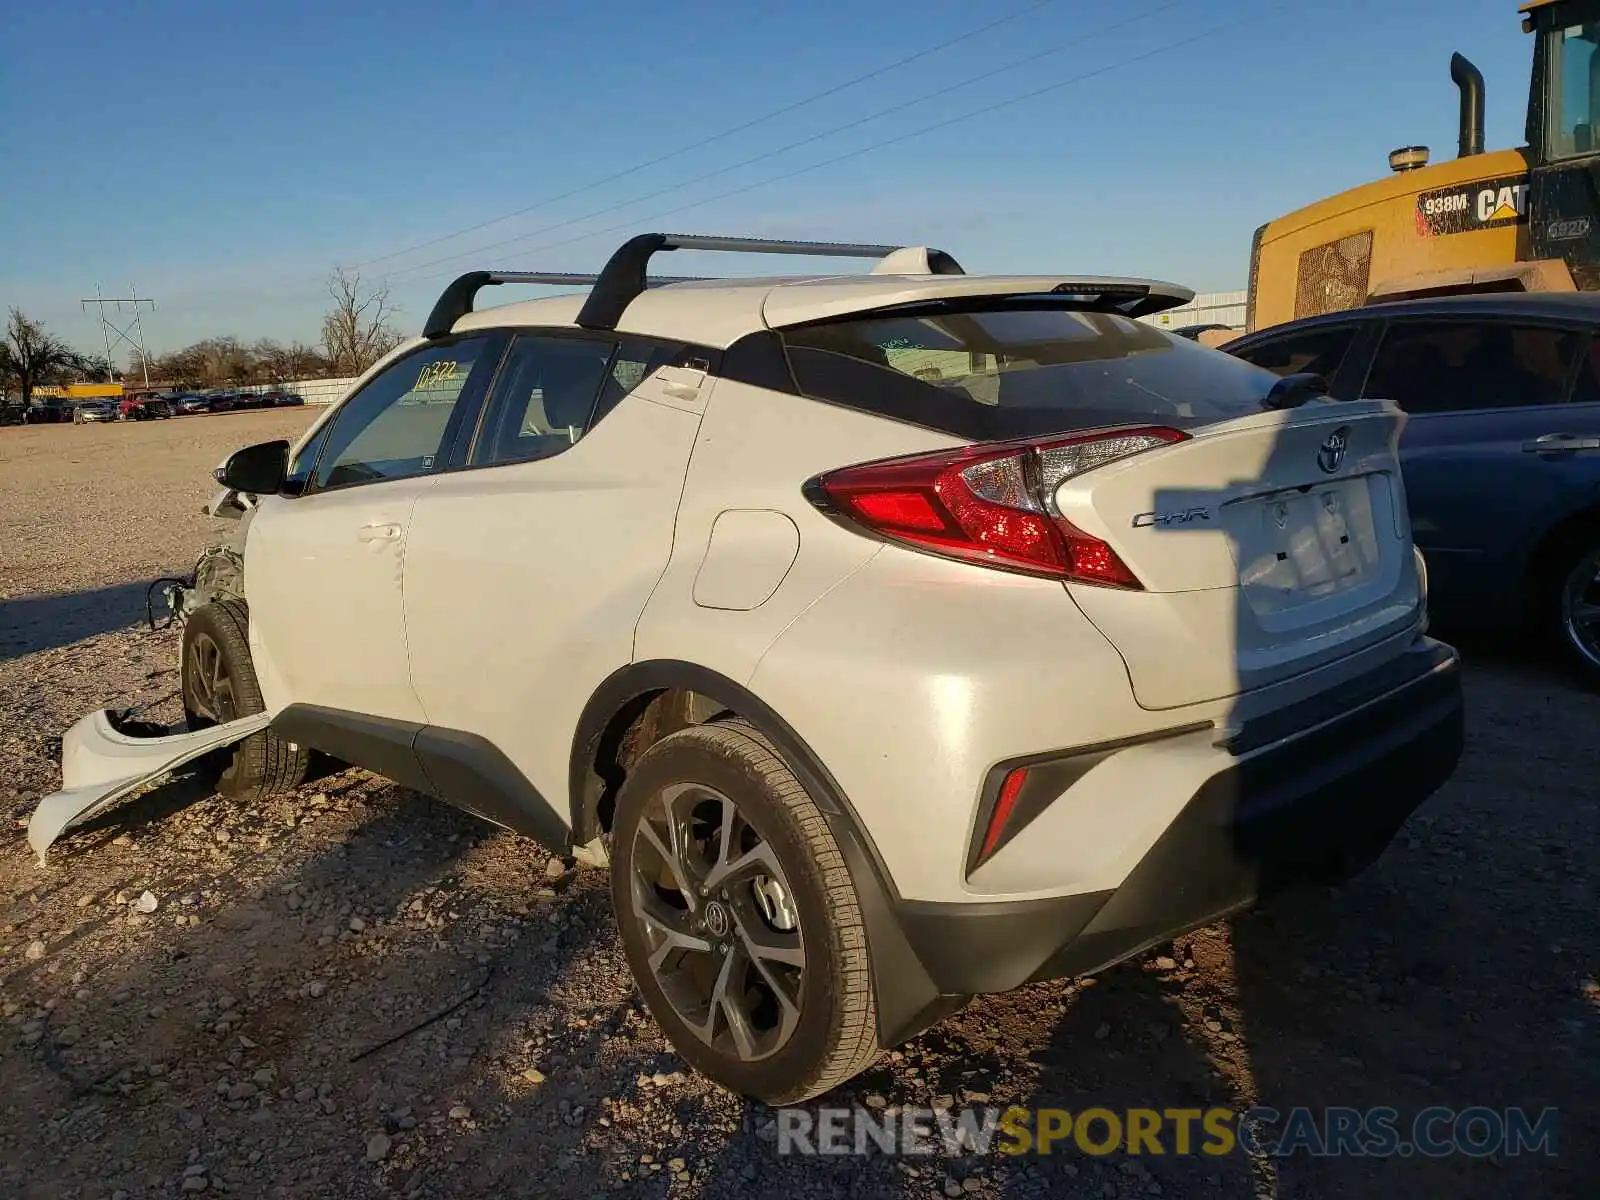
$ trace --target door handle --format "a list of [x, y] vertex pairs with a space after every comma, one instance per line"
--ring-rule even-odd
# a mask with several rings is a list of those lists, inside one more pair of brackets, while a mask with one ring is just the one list
[[387, 541], [397, 540], [402, 532], [400, 525], [393, 523], [372, 523], [361, 527], [357, 531], [357, 539], [364, 542]]
[[670, 398], [686, 402], [692, 402], [698, 399], [700, 391], [706, 379], [706, 371], [692, 367], [664, 367], [657, 370], [655, 378], [660, 382], [662, 392]]
[[1523, 451], [1533, 453], [1557, 453], [1584, 450], [1600, 450], [1600, 436], [1585, 436], [1563, 433], [1554, 433], [1544, 435], [1523, 443]]

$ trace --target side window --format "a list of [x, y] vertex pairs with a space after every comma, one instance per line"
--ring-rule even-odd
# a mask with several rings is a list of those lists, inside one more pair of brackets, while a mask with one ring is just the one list
[[1287, 337], [1241, 351], [1238, 357], [1281, 376], [1298, 373], [1315, 373], [1332, 382], [1352, 344], [1356, 330], [1355, 325], [1335, 328], [1319, 329]]
[[1591, 336], [1583, 354], [1571, 398], [1571, 403], [1586, 404], [1600, 404], [1600, 339]]
[[304, 492], [310, 481], [312, 472], [316, 466], [321, 452], [335, 423], [331, 420], [323, 423], [317, 431], [299, 450], [288, 465], [283, 491], [287, 495], [298, 495]]
[[537, 460], [558, 454], [574, 445], [591, 426], [598, 393], [616, 347], [611, 340], [533, 335], [522, 335], [515, 339], [497, 383], [472, 460], [479, 465]]
[[1422, 321], [1395, 323], [1387, 329], [1362, 394], [1366, 397], [1392, 399], [1409, 413], [1443, 412], [1558, 403], [1562, 400], [1574, 360], [1583, 344], [1583, 335], [1573, 331], [1492, 321]]
[[442, 467], [461, 415], [470, 410], [470, 400], [483, 388], [483, 377], [493, 368], [490, 337], [482, 336], [431, 346], [403, 358], [369, 381], [336, 415], [314, 475], [317, 488], [411, 477]]
[[645, 379], [663, 366], [680, 364], [686, 353], [686, 346], [648, 341], [636, 338], [623, 338], [619, 344], [617, 353], [604, 382], [591, 425], [597, 423]]

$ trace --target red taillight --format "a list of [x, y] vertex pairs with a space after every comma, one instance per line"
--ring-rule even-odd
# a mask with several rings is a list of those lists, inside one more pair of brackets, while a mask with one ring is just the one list
[[853, 466], [825, 474], [814, 482], [817, 502], [878, 535], [936, 554], [1037, 576], [1131, 588], [1142, 586], [1109, 544], [1080, 530], [1054, 510], [1053, 495], [1060, 483], [1101, 465], [1186, 437], [1181, 431], [1162, 427], [1143, 427], [1016, 442], [983, 444]]

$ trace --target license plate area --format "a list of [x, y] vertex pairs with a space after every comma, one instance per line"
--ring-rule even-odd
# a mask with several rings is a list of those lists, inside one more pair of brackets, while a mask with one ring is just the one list
[[1224, 515], [1237, 565], [1240, 585], [1252, 611], [1264, 615], [1323, 599], [1362, 586], [1379, 572], [1381, 561], [1370, 481], [1364, 476], [1237, 501], [1224, 507]]

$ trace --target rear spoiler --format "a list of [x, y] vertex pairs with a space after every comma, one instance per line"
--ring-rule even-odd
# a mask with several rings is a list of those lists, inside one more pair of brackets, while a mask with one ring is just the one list
[[781, 240], [700, 235], [648, 233], [635, 236], [616, 250], [598, 274], [556, 272], [476, 271], [463, 274], [445, 288], [426, 320], [421, 334], [430, 340], [448, 335], [461, 317], [473, 311], [474, 298], [482, 287], [507, 283], [591, 286], [591, 291], [575, 321], [579, 327], [596, 330], [614, 330], [626, 308], [648, 287], [705, 280], [701, 276], [647, 276], [648, 261], [658, 252], [685, 249], [722, 252], [881, 259], [875, 273], [965, 274], [955, 259], [944, 251], [924, 247]]

